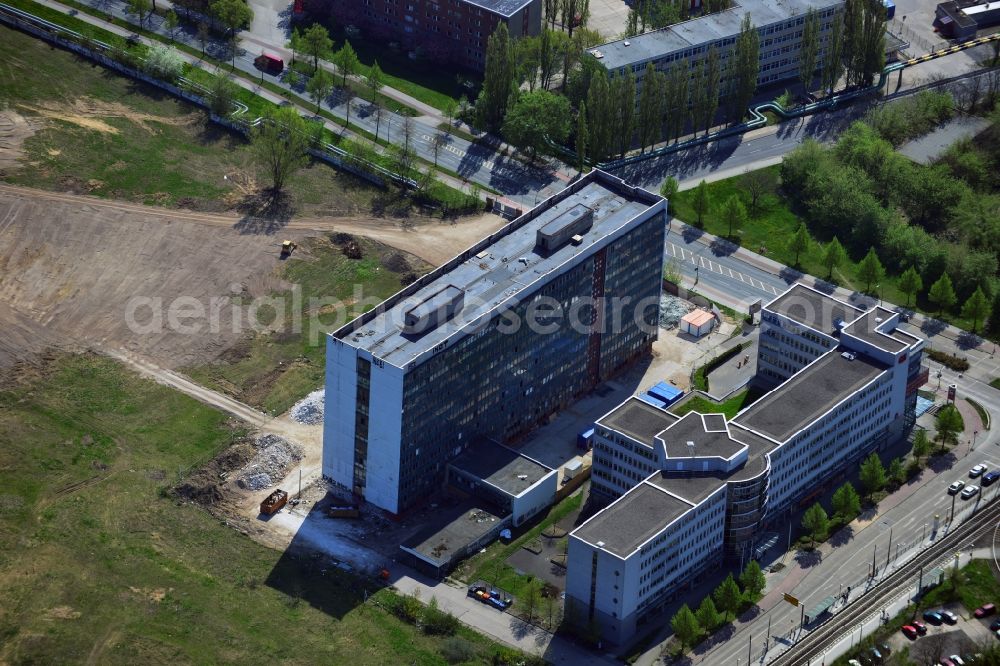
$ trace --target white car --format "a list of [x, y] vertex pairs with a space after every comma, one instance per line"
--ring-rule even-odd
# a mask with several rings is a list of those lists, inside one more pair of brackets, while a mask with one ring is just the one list
[[949, 485], [948, 490], [948, 494], [955, 495], [965, 487], [965, 482], [960, 480], [956, 481]]
[[980, 476], [987, 471], [987, 466], [984, 464], [977, 464], [970, 470], [968, 474], [970, 478], [975, 478]]
[[962, 491], [961, 496], [964, 499], [969, 499], [975, 496], [979, 491], [979, 487], [975, 485], [969, 485]]
[[948, 657], [957, 666], [965, 666], [966, 663], [959, 655], [955, 654]]

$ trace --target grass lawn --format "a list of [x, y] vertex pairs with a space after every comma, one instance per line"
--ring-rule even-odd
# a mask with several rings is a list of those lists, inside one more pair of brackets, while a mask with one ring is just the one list
[[955, 581], [951, 579], [952, 562], [946, 569], [943, 582], [924, 596], [920, 603], [920, 608], [929, 608], [960, 600], [970, 615], [974, 609], [985, 603], [1000, 603], [1000, 583], [992, 572], [989, 563], [984, 560], [974, 560], [960, 570]]
[[[24, 142], [23, 166], [4, 175], [8, 182], [55, 190], [73, 190], [146, 203], [209, 210], [228, 209], [227, 196], [236, 196], [232, 174], [253, 174], [248, 145], [241, 137], [210, 123], [202, 111], [159, 90], [112, 73], [70, 53], [8, 28], [0, 28], [0, 56], [5, 64], [0, 70], [0, 95], [14, 111], [39, 122], [42, 129]], [[347, 215], [369, 210], [383, 191], [318, 162], [300, 171], [289, 183], [295, 204], [310, 204]]]
[[[0, 581], [0, 663], [215, 663], [445, 664], [440, 650], [446, 640], [428, 636], [360, 599], [364, 586], [356, 579], [332, 568], [322, 575], [320, 566], [258, 545], [193, 504], [174, 500], [165, 490], [177, 481], [179, 472], [208, 459], [237, 436], [224, 415], [168, 388], [140, 378], [107, 358], [86, 355], [61, 357], [44, 365], [23, 367], [0, 390]], [[462, 636], [483, 656], [494, 648], [486, 639], [463, 629]]]
[[732, 419], [742, 409], [748, 406], [762, 395], [757, 391], [747, 389], [738, 393], [721, 403], [717, 403], [696, 395], [685, 401], [670, 411], [678, 416], [682, 416], [692, 411], [704, 414], [711, 413], [721, 413], [726, 415], [728, 419]]
[[[506, 562], [507, 558], [524, 546], [539, 538], [544, 530], [580, 507], [584, 501], [585, 491], [578, 491], [551, 508], [548, 513], [542, 520], [506, 545], [497, 540], [486, 547], [485, 552], [477, 553], [460, 564], [452, 576], [469, 584], [477, 580], [484, 580], [512, 594], [517, 599], [523, 599], [523, 593], [531, 580], [530, 576], [519, 573]], [[516, 602], [512, 612], [520, 613], [519, 606]], [[539, 615], [545, 615], [542, 610]], [[542, 621], [548, 620], [543, 616]], [[557, 619], [553, 624], [558, 625]]]
[[[751, 216], [744, 229], [733, 231], [741, 246], [758, 253], [763, 248], [767, 257], [789, 266], [796, 266], [796, 257], [789, 249], [790, 242], [801, 221], [778, 188], [762, 195], [756, 214]], [[738, 195], [747, 203], [749, 198], [741, 176], [707, 184], [710, 202], [709, 209], [702, 219], [706, 232], [725, 238], [729, 236], [729, 226], [722, 221], [722, 208], [730, 196]], [[810, 249], [799, 257], [797, 269], [822, 279], [829, 279], [828, 270], [821, 264], [823, 245], [828, 239], [813, 239]], [[857, 278], [859, 257], [849, 257], [847, 262], [836, 270], [830, 281], [851, 290], [862, 291], [868, 286]], [[671, 215], [689, 224], [696, 224], [697, 216], [692, 205], [695, 189], [679, 192], [671, 201]], [[888, 275], [881, 281], [878, 295], [872, 285], [872, 295], [898, 305], [906, 305], [908, 297], [897, 288], [898, 275]], [[937, 309], [921, 296], [915, 306], [911, 303], [910, 308], [937, 317]], [[954, 314], [945, 313], [944, 317], [948, 322], [970, 331], [973, 322]], [[780, 183], [780, 164], [765, 169], [774, 173], [775, 182]]]
[[[195, 381], [231, 394], [243, 401], [275, 414], [283, 412], [304, 395], [323, 384], [325, 361], [325, 332], [334, 330], [399, 290], [401, 273], [392, 271], [380, 264], [380, 258], [394, 252], [391, 248], [367, 239], [356, 238], [364, 253], [361, 259], [348, 259], [335, 244], [325, 239], [312, 239], [284, 264], [284, 278], [301, 289], [301, 329], [260, 335], [247, 339], [218, 362], [185, 370]], [[339, 313], [320, 306], [334, 299], [346, 305]], [[286, 322], [292, 322], [294, 302], [287, 298]], [[413, 270], [420, 272], [427, 268], [414, 260]], [[311, 299], [320, 299], [317, 306], [310, 310]], [[355, 294], [356, 285], [362, 290]]]

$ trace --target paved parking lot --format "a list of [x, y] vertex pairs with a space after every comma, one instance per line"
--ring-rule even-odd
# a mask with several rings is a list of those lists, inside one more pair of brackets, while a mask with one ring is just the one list
[[587, 23], [587, 27], [597, 31], [609, 42], [625, 32], [629, 7], [623, 0], [591, 0], [589, 5], [590, 11], [590, 16]]
[[914, 640], [908, 639], [899, 631], [887, 642], [894, 652], [905, 646], [909, 647], [911, 657], [919, 663], [933, 664], [943, 656], [954, 654], [964, 654], [977, 651], [977, 646], [989, 641], [996, 641], [987, 627], [993, 618], [978, 620], [958, 602], [943, 607], [957, 614], [959, 618], [957, 625], [944, 624], [937, 626], [924, 622], [928, 629], [927, 634]]

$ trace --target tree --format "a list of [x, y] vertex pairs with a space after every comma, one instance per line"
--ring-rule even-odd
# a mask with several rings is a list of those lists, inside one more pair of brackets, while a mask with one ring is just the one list
[[953, 405], [947, 405], [938, 412], [936, 419], [936, 437], [943, 450], [946, 445], [951, 444], [956, 444], [958, 435], [962, 431], [964, 426], [961, 415]]
[[676, 196], [679, 190], [679, 184], [677, 180], [669, 175], [661, 186], [660, 191], [661, 196], [669, 200]]
[[707, 133], [712, 129], [719, 106], [721, 78], [721, 62], [718, 48], [714, 44], [709, 47], [706, 59], [705, 76], [704, 84], [706, 88], [706, 100], [704, 112], [704, 128]]
[[694, 88], [691, 94], [691, 104], [690, 111], [692, 129], [696, 137], [699, 130], [705, 123], [704, 119], [707, 113], [708, 101], [705, 71], [705, 61], [699, 60], [695, 65], [693, 74], [691, 78], [693, 82]]
[[829, 94], [840, 80], [843, 73], [844, 26], [842, 13], [835, 12], [824, 56], [824, 63], [821, 75], [823, 89]]
[[745, 113], [752, 98], [756, 91], [760, 57], [759, 36], [756, 28], [751, 22], [751, 17], [748, 13], [743, 16], [740, 33], [737, 39], [733, 54], [734, 60], [730, 67], [735, 73], [731, 80], [729, 97], [730, 105], [729, 121], [733, 123], [739, 122]]
[[617, 121], [615, 125], [617, 132], [619, 154], [623, 157], [631, 145], [634, 132], [635, 120], [635, 104], [636, 88], [634, 74], [628, 68], [625, 75], [616, 77], [612, 81], [612, 97], [617, 107]]
[[571, 111], [568, 98], [540, 89], [535, 91], [521, 94], [508, 112], [502, 126], [502, 132], [505, 138], [519, 148], [529, 150], [531, 159], [535, 159], [538, 149], [544, 147], [546, 137], [560, 144], [568, 137], [571, 125]]
[[808, 232], [804, 224], [800, 223], [795, 233], [789, 243], [789, 250], [795, 254], [794, 266], [799, 266], [799, 259], [801, 254], [808, 251], [811, 244], [811, 240]]
[[702, 600], [695, 614], [696, 618], [701, 629], [711, 632], [721, 623], [722, 619], [710, 596], [706, 596]]
[[956, 301], [956, 295], [950, 278], [947, 273], [942, 273], [941, 277], [932, 285], [928, 293], [928, 300], [938, 308], [939, 317], [943, 311], [952, 307]]
[[445, 107], [442, 112], [442, 114], [446, 122], [446, 131], [449, 135], [453, 132], [455, 124], [455, 120], [458, 114], [458, 105], [454, 100], [450, 100], [445, 103]]
[[697, 227], [703, 228], [703, 216], [709, 211], [710, 203], [710, 197], [706, 181], [702, 180], [696, 187], [692, 203], [692, 205], [697, 215]]
[[179, 25], [179, 17], [173, 9], [168, 9], [164, 16], [164, 26], [168, 32], [169, 38], [173, 41], [176, 35], [176, 31]]
[[602, 68], [592, 79], [587, 93], [586, 108], [588, 112], [587, 124], [590, 138], [590, 150], [588, 154], [594, 164], [603, 161], [610, 152], [612, 144], [612, 128], [615, 106], [607, 77]]
[[541, 582], [537, 579], [531, 578], [526, 586], [524, 587], [520, 596], [521, 606], [526, 616], [527, 621], [530, 623], [534, 616], [536, 610], [541, 602]]
[[274, 196], [281, 191], [288, 177], [307, 162], [307, 150], [312, 140], [311, 133], [305, 120], [291, 107], [275, 107], [266, 109], [260, 123], [251, 129], [250, 139], [252, 156], [259, 166], [265, 170], [271, 179], [271, 189]]
[[346, 112], [344, 129], [348, 129], [350, 120], [351, 105], [355, 96], [354, 91], [350, 86], [346, 86], [341, 89], [344, 97], [345, 109]]
[[[374, 104], [380, 91], [384, 86], [384, 74], [375, 60], [367, 73], [366, 82], [371, 94], [371, 102]], [[446, 109], [446, 114], [449, 134], [451, 131], [451, 119], [454, 115], [454, 102], [449, 102], [448, 109]]]
[[812, 545], [825, 538], [829, 527], [829, 519], [827, 513], [818, 502], [812, 505], [803, 515], [802, 524], [810, 538]]
[[375, 117], [376, 121], [375, 136], [376, 143], [377, 143], [379, 136], [380, 123], [381, 119], [385, 112], [381, 104], [376, 101], [373, 105], [374, 109], [373, 113]]
[[577, 125], [575, 139], [575, 145], [577, 157], [577, 170], [582, 174], [586, 164], [589, 135], [587, 123], [587, 111], [585, 102], [581, 102], [577, 118]]
[[922, 458], [927, 456], [930, 452], [931, 442], [930, 442], [925, 429], [921, 428], [915, 432], [912, 447], [912, 454], [919, 463]]
[[751, 601], [756, 598], [762, 593], [766, 586], [766, 579], [757, 560], [749, 560], [740, 576], [740, 582], [747, 596]]
[[866, 285], [865, 292], [870, 292], [873, 283], [877, 283], [885, 274], [885, 270], [876, 253], [874, 248], [870, 248], [868, 252], [859, 264], [858, 269], [858, 276]]
[[130, 13], [136, 14], [139, 20], [140, 29], [144, 29], [144, 22], [148, 15], [152, 10], [152, 0], [128, 0], [128, 4], [127, 6]]
[[854, 487], [850, 482], [846, 482], [835, 491], [832, 497], [832, 507], [835, 515], [842, 521], [846, 523], [852, 520], [860, 513], [861, 505], [861, 499]]
[[337, 51], [334, 57], [335, 63], [342, 75], [342, 88], [346, 89], [347, 85], [346, 81], [349, 76], [353, 76], [359, 67], [360, 63], [356, 53], [350, 43], [345, 41], [344, 45]]
[[853, 85], [868, 86], [872, 85], [875, 75], [883, 70], [885, 62], [885, 22], [886, 10], [881, 0], [846, 0], [844, 12], [845, 42], [844, 52], [847, 57], [847, 74], [849, 83]]
[[775, 171], [770, 168], [764, 168], [745, 172], [741, 178], [741, 182], [747, 191], [750, 197], [750, 212], [756, 216], [759, 211], [759, 206], [762, 198], [766, 194], [774, 191], [777, 185], [777, 180]]
[[738, 195], [732, 194], [723, 205], [721, 213], [722, 220], [728, 225], [728, 237], [732, 239], [734, 228], [738, 230], [744, 226], [747, 220], [747, 213], [746, 209]]
[[998, 290], [994, 297], [987, 323], [986, 328], [987, 331], [995, 335], [1000, 333], [1000, 290]]
[[201, 48], [202, 56], [205, 56], [206, 46], [210, 38], [210, 29], [208, 23], [204, 21], [199, 21], [197, 28], [197, 35], [196, 37], [200, 44]]
[[666, 89], [664, 95], [664, 112], [666, 123], [666, 138], [677, 141], [682, 133], [688, 116], [689, 90], [689, 83], [687, 67], [683, 67], [675, 64], [669, 71], [666, 80]]
[[221, 117], [226, 117], [233, 111], [233, 102], [237, 93], [237, 85], [229, 78], [220, 73], [213, 77], [209, 87], [208, 102], [211, 113]]
[[655, 145], [659, 138], [663, 114], [663, 103], [665, 83], [665, 77], [655, 69], [654, 65], [650, 62], [647, 66], [639, 104], [638, 129], [640, 153], [644, 152], [646, 146]]
[[680, 642], [682, 651], [687, 646], [692, 646], [701, 633], [701, 628], [695, 615], [685, 603], [671, 619], [671, 626], [675, 635]]
[[885, 485], [887, 480], [886, 471], [880, 458], [877, 454], [873, 452], [861, 463], [859, 478], [866, 493], [870, 495], [881, 490]]
[[727, 577], [714, 591], [713, 595], [717, 608], [723, 612], [725, 621], [730, 615], [735, 616], [743, 597], [731, 573]]
[[488, 40], [485, 59], [486, 59], [483, 83], [476, 105], [476, 112], [479, 123], [487, 129], [494, 130], [501, 126], [506, 115], [510, 99], [515, 89], [515, 60], [513, 47], [506, 24], [500, 23]]
[[539, 73], [539, 85], [543, 88], [548, 89], [557, 66], [560, 53], [565, 48], [566, 38], [562, 33], [556, 33], [547, 29], [543, 29], [539, 39], [538, 59]]
[[920, 275], [914, 267], [910, 266], [907, 270], [903, 272], [899, 279], [898, 286], [899, 290], [907, 295], [906, 307], [909, 307], [914, 297], [923, 287], [923, 283]]
[[235, 51], [236, 37], [237, 31], [248, 27], [253, 19], [253, 11], [244, 0], [215, 0], [211, 6], [212, 12], [229, 32]]
[[906, 472], [901, 459], [897, 457], [891, 460], [887, 473], [890, 482], [898, 486], [906, 480]]
[[834, 270], [843, 264], [847, 258], [846, 252], [835, 235], [827, 245], [824, 251], [822, 262], [823, 266], [828, 270], [828, 279], [832, 279]]
[[319, 112], [323, 101], [332, 93], [334, 86], [334, 82], [332, 76], [325, 70], [319, 68], [309, 80], [306, 86], [306, 90], [316, 104], [316, 111]]
[[972, 333], [976, 333], [979, 322], [985, 319], [989, 313], [990, 304], [981, 288], [977, 286], [971, 297], [966, 302], [962, 309], [962, 317], [972, 320]]
[[440, 152], [447, 143], [447, 138], [445, 134], [438, 132], [436, 132], [433, 136], [431, 144], [435, 169], [438, 165], [438, 160]]
[[301, 34], [301, 42], [300, 47], [301, 51], [312, 58], [314, 72], [319, 69], [318, 63], [320, 59], [326, 59], [330, 57], [333, 52], [333, 42], [326, 28], [319, 23], [315, 23]]
[[799, 55], [799, 80], [803, 87], [803, 92], [808, 93], [815, 74], [819, 45], [820, 21], [819, 14], [814, 8], [810, 8], [806, 14]]
[[292, 30], [289, 41], [286, 43], [286, 47], [290, 49], [292, 53], [292, 65], [296, 62], [297, 55], [305, 52], [305, 46], [303, 36], [297, 27]]
[[150, 46], [143, 67], [154, 76], [167, 81], [176, 81], [183, 71], [184, 61], [180, 54], [172, 47], [165, 44], [159, 43]]

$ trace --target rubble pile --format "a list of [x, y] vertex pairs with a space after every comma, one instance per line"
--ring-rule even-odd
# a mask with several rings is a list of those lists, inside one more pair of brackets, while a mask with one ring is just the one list
[[680, 319], [694, 308], [693, 304], [680, 298], [665, 293], [661, 295], [659, 313], [659, 327], [669, 330], [675, 328], [679, 325]]
[[287, 473], [288, 469], [302, 458], [303, 453], [300, 447], [274, 434], [265, 434], [257, 438], [254, 444], [257, 449], [256, 454], [240, 471], [237, 477], [237, 484], [242, 488], [254, 491], [269, 488], [282, 479]]
[[322, 424], [324, 416], [324, 407], [325, 389], [320, 389], [310, 393], [304, 398], [293, 406], [290, 412], [290, 417], [297, 422], [310, 425], [315, 425]]

